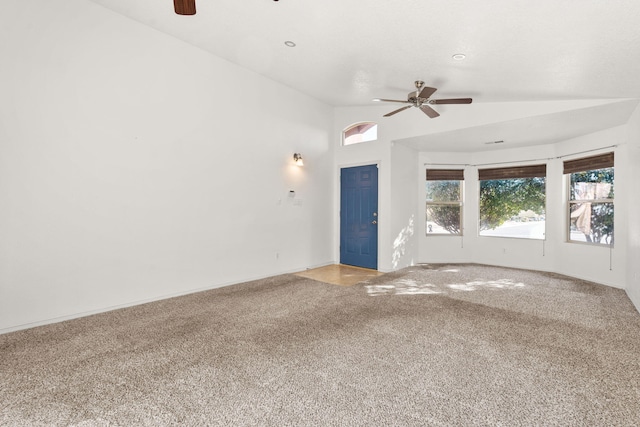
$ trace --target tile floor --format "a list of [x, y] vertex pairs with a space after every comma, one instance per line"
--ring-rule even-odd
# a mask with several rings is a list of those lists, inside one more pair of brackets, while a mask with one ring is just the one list
[[309, 278], [314, 280], [341, 286], [350, 286], [376, 276], [384, 275], [384, 273], [374, 270], [351, 266], [343, 265], [331, 265], [313, 269], [309, 269], [295, 274], [301, 277]]

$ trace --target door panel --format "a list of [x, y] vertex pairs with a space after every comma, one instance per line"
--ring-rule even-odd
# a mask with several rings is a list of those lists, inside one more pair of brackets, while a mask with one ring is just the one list
[[377, 164], [357, 167], [341, 169], [340, 252], [340, 263], [350, 265], [368, 268], [377, 269], [377, 224], [378, 218], [377, 214], [378, 194], [378, 171]]

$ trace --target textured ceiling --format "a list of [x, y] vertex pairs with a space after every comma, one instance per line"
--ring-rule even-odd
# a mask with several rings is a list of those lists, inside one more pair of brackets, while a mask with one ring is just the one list
[[[279, 0], [197, 0], [197, 15], [180, 17], [174, 13], [172, 0], [87, 0], [191, 44], [331, 105], [340, 107], [371, 106], [364, 115], [381, 115], [397, 108], [398, 104], [381, 105], [371, 102], [373, 98], [405, 99], [415, 80], [424, 80], [425, 84], [439, 89], [431, 98], [473, 97], [472, 106], [437, 106], [443, 116], [432, 120], [417, 111], [409, 111], [384, 120], [387, 126], [414, 130], [409, 136], [396, 135], [395, 140], [418, 150], [443, 151], [479, 151], [553, 143], [626, 123], [640, 96], [640, 0], [483, 0]], [[508, 112], [526, 104], [539, 105], [539, 101], [547, 101], [548, 108], [514, 119]], [[548, 111], [556, 100], [575, 104], [561, 111]], [[483, 124], [476, 119], [492, 111], [498, 112]], [[487, 146], [486, 141], [505, 140], [504, 144]], [[451, 57], [460, 52], [467, 57], [457, 62]], [[582, 105], [584, 100], [597, 100], [587, 108]], [[296, 47], [286, 47], [284, 41], [295, 41]]]
[[[605, 102], [600, 105], [572, 109], [545, 114], [539, 114], [513, 119], [507, 119], [500, 122], [466, 127], [440, 132], [423, 131], [420, 136], [405, 138], [396, 141], [419, 151], [473, 152], [538, 145], [551, 144], [622, 125], [626, 122], [638, 104], [638, 100], [627, 100], [615, 102]], [[612, 144], [620, 141], [608, 141]], [[498, 144], [493, 144], [497, 141], [502, 141]]]
[[[433, 98], [469, 96], [477, 102], [612, 98], [640, 98], [640, 0], [548, 0], [526, 1], [502, 0], [320, 0], [197, 0], [197, 15], [180, 17], [174, 13], [172, 0], [88, 0], [176, 37], [332, 105], [370, 105], [373, 97], [404, 98], [417, 78], [438, 89]], [[460, 62], [451, 58], [456, 53], [465, 53], [466, 59]], [[298, 45], [291, 49], [283, 44], [289, 39]]]

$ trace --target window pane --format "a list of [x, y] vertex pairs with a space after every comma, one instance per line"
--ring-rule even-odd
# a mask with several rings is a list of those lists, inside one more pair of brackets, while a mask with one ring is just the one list
[[427, 221], [426, 228], [427, 234], [452, 234], [456, 235], [460, 234], [461, 224], [460, 217], [461, 205], [427, 205]]
[[613, 244], [614, 208], [613, 203], [570, 203], [570, 240], [574, 241], [608, 245]]
[[372, 122], [368, 122], [362, 123], [355, 124], [349, 127], [343, 131], [343, 145], [357, 144], [357, 143], [373, 141], [377, 139], [377, 124]]
[[460, 201], [461, 197], [460, 186], [460, 181], [426, 181], [426, 193], [427, 201], [440, 202]]
[[480, 180], [480, 236], [506, 237], [540, 239], [544, 239], [545, 227], [545, 178], [540, 177], [536, 178], [521, 178], [494, 180]]
[[613, 198], [614, 168], [606, 168], [604, 169], [592, 170], [581, 172], [571, 174], [570, 200], [584, 200], [609, 199]]

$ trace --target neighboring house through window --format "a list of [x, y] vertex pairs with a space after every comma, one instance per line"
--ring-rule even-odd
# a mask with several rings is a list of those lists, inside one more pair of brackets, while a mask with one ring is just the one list
[[373, 122], [360, 122], [352, 125], [346, 128], [343, 132], [343, 136], [342, 140], [344, 145], [350, 145], [365, 142], [373, 141], [377, 139], [377, 124]]
[[613, 245], [614, 239], [614, 152], [564, 162], [564, 174], [569, 174], [568, 209], [568, 241], [604, 245]]

